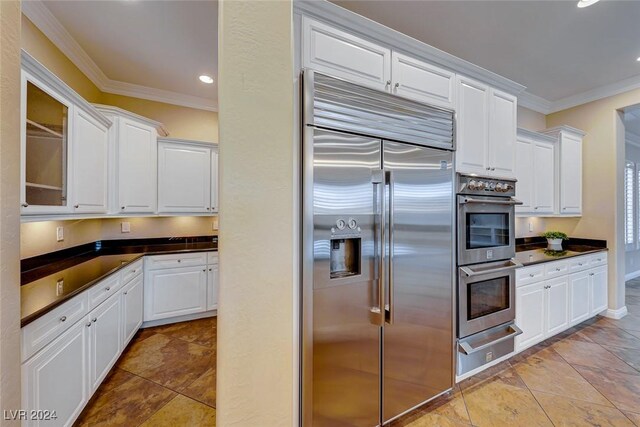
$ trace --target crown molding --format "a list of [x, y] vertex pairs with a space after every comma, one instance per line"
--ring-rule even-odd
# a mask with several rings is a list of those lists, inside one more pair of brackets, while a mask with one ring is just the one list
[[556, 137], [527, 129], [523, 128], [517, 128], [517, 135], [520, 137], [526, 137], [540, 141], [545, 141], [553, 143], [559, 142]]
[[550, 114], [553, 106], [552, 102], [543, 98], [533, 94], [525, 90], [518, 95], [518, 106], [524, 107], [531, 110], [541, 113], [545, 115]]
[[187, 144], [205, 146], [210, 147], [216, 149], [218, 148], [218, 142], [212, 142], [196, 140], [191, 140], [175, 138], [162, 137], [157, 139], [158, 142], [172, 143], [179, 144]]
[[103, 114], [110, 116], [119, 116], [124, 117], [140, 122], [149, 126], [156, 129], [161, 137], [165, 137], [169, 135], [169, 134], [161, 122], [145, 117], [124, 109], [115, 106], [99, 104], [91, 104], [96, 110]]
[[556, 136], [563, 132], [567, 133], [571, 133], [582, 138], [587, 135], [585, 132], [579, 129], [566, 125], [562, 125], [554, 127], [539, 131], [540, 133]]
[[551, 104], [553, 105], [551, 112], [557, 112], [590, 102], [619, 94], [640, 88], [640, 76], [635, 76], [610, 84], [598, 87], [584, 92], [555, 101]]
[[41, 0], [21, 1], [22, 12], [55, 46], [59, 48], [68, 59], [73, 63], [103, 92], [127, 96], [165, 103], [210, 111], [218, 111], [218, 106], [216, 101], [206, 98], [188, 95], [170, 91], [109, 79], [99, 67], [44, 4]]

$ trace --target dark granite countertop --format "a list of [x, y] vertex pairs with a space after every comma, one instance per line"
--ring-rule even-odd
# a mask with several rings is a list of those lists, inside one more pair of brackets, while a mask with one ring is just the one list
[[[21, 326], [23, 327], [68, 300], [124, 267], [146, 255], [152, 255], [187, 252], [210, 251], [217, 251], [217, 236], [203, 236], [202, 237], [113, 240], [96, 242], [22, 260], [21, 265]], [[57, 283], [63, 279], [63, 290], [58, 290]]]
[[515, 260], [519, 262], [525, 266], [564, 259], [602, 251], [607, 251], [606, 241], [602, 240], [571, 238], [563, 243], [563, 251], [547, 251], [547, 239], [536, 237], [530, 238], [516, 239], [516, 253]]

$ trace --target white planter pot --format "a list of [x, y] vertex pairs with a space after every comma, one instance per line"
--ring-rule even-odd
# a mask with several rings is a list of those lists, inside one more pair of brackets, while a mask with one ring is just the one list
[[562, 243], [563, 239], [551, 239], [547, 238], [548, 245], [547, 249], [550, 250], [554, 250], [561, 251], [562, 249]]

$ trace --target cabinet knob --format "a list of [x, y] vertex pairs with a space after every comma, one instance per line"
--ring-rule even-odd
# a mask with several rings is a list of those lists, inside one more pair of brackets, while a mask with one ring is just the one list
[[529, 274], [529, 277], [533, 278], [534, 276], [534, 274]]
[[124, 210], [125, 210], [125, 206], [122, 206], [121, 209]]
[[399, 88], [400, 84], [401, 83], [397, 82], [396, 81], [395, 86], [396, 89]]
[[386, 86], [390, 86], [392, 82], [390, 81], [392, 80], [387, 80], [386, 82]]
[[594, 273], [590, 273], [590, 276], [594, 276]]
[[579, 266], [583, 266], [583, 263], [579, 263]]
[[207, 269], [210, 271], [212, 271], [212, 268]]
[[493, 167], [492, 166], [491, 171], [495, 171], [495, 167]]
[[556, 270], [558, 273], [561, 269], [560, 268], [556, 268]]
[[212, 208], [208, 207], [205, 209], [209, 211], [209, 210]]
[[27, 207], [30, 205], [27, 203], [22, 203], [21, 206], [26, 208]]
[[124, 291], [126, 292], [123, 292], [124, 295], [128, 295], [128, 291]]
[[67, 319], [67, 317], [66, 316], [62, 316], [60, 319], [61, 322], [65, 322]]
[[86, 327], [90, 327], [92, 323], [90, 322], [86, 324]]
[[491, 168], [490, 167], [486, 167], [486, 170], [490, 170]]
[[206, 272], [206, 269], [201, 270], [204, 272]]
[[537, 210], [538, 209], [537, 205], [535, 208], [534, 206], [534, 210]]
[[106, 287], [105, 290], [106, 291], [110, 291], [111, 288], [110, 287]]
[[96, 323], [94, 322], [97, 322], [97, 318], [93, 318], [92, 321], [92, 322]]
[[74, 207], [75, 209], [79, 208], [79, 204], [75, 204]]
[[178, 259], [177, 262], [180, 263], [181, 263], [181, 259]]
[[564, 207], [563, 210], [566, 210], [568, 208]]

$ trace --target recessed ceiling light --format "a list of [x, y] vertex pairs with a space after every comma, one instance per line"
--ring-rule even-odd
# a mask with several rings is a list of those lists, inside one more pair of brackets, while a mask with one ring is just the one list
[[579, 0], [577, 6], [577, 7], [582, 8], [584, 8], [592, 5], [598, 2], [600, 0]]
[[636, 60], [636, 61], [640, 62], [640, 58], [639, 56]]
[[214, 80], [213, 79], [211, 76], [205, 75], [200, 75], [199, 78], [200, 81], [207, 84], [212, 84]]

